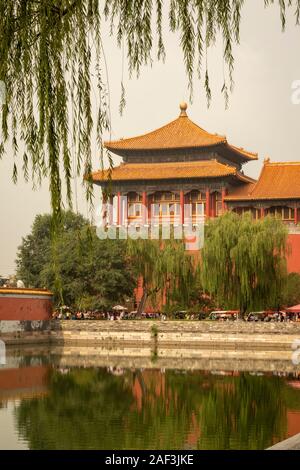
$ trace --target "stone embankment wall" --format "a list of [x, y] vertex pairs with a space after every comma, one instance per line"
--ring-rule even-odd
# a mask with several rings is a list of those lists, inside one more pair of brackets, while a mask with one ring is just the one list
[[[291, 372], [300, 369], [300, 326], [300, 323], [267, 323], [175, 321], [70, 321], [30, 322], [0, 322], [0, 340], [4, 340], [8, 355], [16, 351], [16, 357], [32, 350], [40, 349], [42, 355], [46, 353], [50, 360], [65, 366], [112, 367], [149, 367], [211, 370], [278, 371]], [[298, 361], [295, 365], [295, 356]]]
[[88, 367], [107, 368], [114, 370], [129, 368], [134, 369], [159, 369], [163, 370], [172, 369], [187, 371], [201, 370], [214, 372], [221, 374], [227, 371], [234, 374], [234, 371], [254, 372], [276, 374], [284, 374], [300, 372], [300, 365], [295, 366], [292, 361], [292, 351], [263, 351], [208, 349], [191, 348], [187, 349], [159, 347], [155, 356], [151, 347], [141, 345], [137, 347], [104, 345], [94, 346], [82, 346], [49, 344], [42, 344], [12, 345], [7, 347], [5, 364], [1, 366], [1, 370], [5, 368], [12, 369], [24, 366], [24, 357], [26, 357], [26, 366], [32, 366], [48, 365], [66, 368], [73, 367]]
[[50, 343], [51, 337], [52, 322], [48, 320], [37, 320], [33, 321], [25, 320], [17, 321], [19, 320], [11, 321], [2, 320], [0, 323], [0, 340], [4, 341], [6, 345], [13, 344], [27, 344]]
[[151, 350], [159, 348], [180, 348], [191, 349], [203, 348], [241, 350], [272, 350], [291, 351], [291, 347], [294, 341], [300, 338], [300, 323], [278, 323], [248, 322], [176, 321], [97, 321], [68, 320], [68, 321], [0, 322], [0, 338], [8, 344], [35, 343], [40, 342], [69, 345], [93, 346], [110, 345], [115, 349], [117, 346], [133, 348], [143, 346]]

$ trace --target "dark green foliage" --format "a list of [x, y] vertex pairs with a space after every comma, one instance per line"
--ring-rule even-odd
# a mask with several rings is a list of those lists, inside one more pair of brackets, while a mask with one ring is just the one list
[[[24, 238], [22, 244], [19, 248], [17, 261], [18, 271], [18, 277], [24, 281], [27, 286], [38, 287], [46, 287], [54, 291], [57, 302], [62, 301], [68, 305], [76, 306], [80, 308], [106, 308], [123, 301], [125, 297], [132, 295], [135, 282], [126, 260], [124, 242], [117, 240], [99, 240], [94, 230], [82, 216], [76, 215], [71, 212], [65, 212], [62, 219], [62, 229], [55, 242], [55, 264], [53, 260], [53, 249], [50, 244], [51, 230], [51, 215], [37, 216], [33, 225], [31, 234]], [[56, 276], [57, 272], [60, 279], [60, 285], [56, 285]]]
[[288, 306], [289, 307], [300, 304], [300, 274], [296, 273], [290, 273], [287, 278], [281, 302], [284, 306]]
[[202, 278], [204, 288], [215, 297], [216, 301], [225, 308], [239, 309], [243, 312], [251, 310], [259, 310], [278, 306], [286, 282], [286, 253], [287, 229], [281, 221], [275, 218], [267, 217], [258, 221], [254, 221], [249, 213], [245, 214], [241, 217], [231, 211], [216, 220], [210, 220], [206, 228], [204, 248], [202, 254], [203, 263]]
[[167, 305], [179, 299], [185, 305], [189, 304], [192, 298], [199, 277], [199, 273], [193, 258], [185, 249], [185, 244], [183, 240], [176, 240], [171, 237], [169, 240], [149, 240], [140, 239], [136, 240], [128, 239], [127, 246], [127, 252], [137, 276], [143, 278], [143, 283], [145, 295], [150, 297], [154, 306], [159, 298], [163, 302], [164, 294]]

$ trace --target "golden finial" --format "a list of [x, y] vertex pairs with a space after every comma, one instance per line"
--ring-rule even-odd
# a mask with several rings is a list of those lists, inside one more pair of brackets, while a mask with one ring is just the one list
[[187, 116], [187, 115], [186, 111], [188, 106], [186, 102], [181, 102], [180, 105], [180, 109], [181, 111], [180, 116]]
[[266, 157], [264, 160], [264, 164], [270, 163], [270, 157]]

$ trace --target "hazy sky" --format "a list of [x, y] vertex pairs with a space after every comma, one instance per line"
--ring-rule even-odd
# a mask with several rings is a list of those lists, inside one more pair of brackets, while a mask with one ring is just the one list
[[[188, 115], [195, 122], [210, 132], [226, 135], [231, 144], [259, 153], [259, 161], [250, 163], [244, 166], [245, 173], [253, 177], [258, 177], [264, 157], [268, 156], [274, 161], [300, 160], [299, 151], [300, 105], [293, 105], [291, 101], [291, 88], [293, 80], [300, 80], [300, 28], [294, 26], [294, 18], [290, 15], [285, 33], [281, 32], [279, 13], [277, 5], [264, 10], [262, 0], [246, 0], [243, 15], [241, 30], [241, 44], [234, 49], [235, 63], [235, 89], [230, 98], [229, 110], [225, 110], [224, 100], [220, 92], [223, 82], [222, 42], [218, 43], [214, 49], [209, 52], [209, 65], [213, 95], [213, 103], [208, 111], [202, 84], [195, 80], [194, 86], [195, 90], [193, 104], [189, 104]], [[107, 37], [103, 39], [108, 64], [112, 121], [112, 138], [129, 137], [152, 130], [176, 118], [179, 113], [179, 101], [188, 100], [187, 80], [185, 75], [181, 52], [178, 46], [178, 39], [165, 27], [165, 39], [167, 58], [165, 64], [154, 63], [153, 67], [144, 69], [139, 79], [130, 80], [125, 73], [126, 100], [127, 105], [122, 119], [118, 113], [120, 94], [121, 64], [121, 53], [115, 46], [114, 40]], [[0, 275], [13, 274], [15, 266], [14, 262], [17, 248], [23, 236], [29, 233], [34, 218], [37, 214], [49, 212], [48, 182], [44, 181], [40, 190], [33, 191], [30, 183], [26, 184], [21, 177], [15, 186], [11, 179], [13, 163], [8, 152], [0, 164]], [[87, 216], [87, 208], [79, 179], [77, 203], [81, 212]], [[100, 167], [96, 139], [93, 141], [93, 160], [95, 170]], [[95, 192], [96, 201], [100, 201], [100, 193], [98, 188]], [[116, 163], [121, 160], [116, 156]]]

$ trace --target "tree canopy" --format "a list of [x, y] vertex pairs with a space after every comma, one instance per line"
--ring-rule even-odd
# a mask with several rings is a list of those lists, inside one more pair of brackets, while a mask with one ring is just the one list
[[[24, 238], [18, 252], [17, 259], [18, 277], [22, 279], [26, 286], [37, 287], [46, 287], [53, 291], [57, 302], [63, 302], [70, 306], [75, 306], [79, 308], [109, 308], [115, 303], [122, 303], [126, 297], [131, 298], [136, 281], [126, 259], [124, 241], [118, 240], [99, 240], [94, 230], [83, 217], [69, 211], [63, 214], [63, 227], [55, 242], [55, 255], [53, 255], [53, 247], [50, 242], [51, 238], [51, 225], [52, 215], [40, 215], [36, 217], [30, 234]], [[59, 285], [55, 284], [57, 272], [60, 279]]]
[[157, 299], [169, 306], [171, 302], [178, 302], [182, 305], [189, 305], [196, 288], [198, 287], [199, 273], [193, 257], [185, 249], [185, 245], [184, 240], [175, 240], [171, 234], [170, 239], [163, 240], [145, 239], [140, 238], [136, 240], [128, 239], [127, 244], [127, 252], [135, 271], [136, 276], [140, 277], [143, 281], [144, 297], [140, 304], [140, 309], [144, 308], [148, 296], [151, 300], [153, 306], [157, 304]]
[[[224, 39], [223, 59], [226, 71], [222, 91], [227, 101], [229, 90], [233, 85], [234, 56], [232, 47], [239, 42], [241, 18], [244, 0], [146, 0], [50, 0], [0, 0], [0, 83], [5, 83], [6, 99], [2, 107], [1, 120], [2, 138], [0, 142], [0, 156], [4, 153], [6, 143], [12, 143], [14, 157], [23, 152], [22, 169], [26, 179], [32, 179], [37, 185], [43, 177], [48, 177], [51, 196], [51, 205], [55, 220], [59, 220], [62, 204], [62, 178], [66, 179], [67, 199], [71, 204], [71, 173], [90, 175], [91, 171], [91, 134], [96, 125], [100, 155], [102, 155], [102, 134], [110, 129], [109, 90], [102, 37], [102, 26], [104, 21], [108, 22], [111, 33], [127, 58], [128, 72], [139, 74], [143, 66], [151, 64], [155, 57], [163, 61], [167, 52], [164, 44], [163, 29], [167, 26], [178, 35], [191, 91], [195, 71], [206, 90], [208, 101], [211, 97], [207, 59], [207, 52], [214, 43], [219, 33]], [[295, 13], [295, 21], [299, 25], [300, 13], [300, 0], [280, 0], [278, 4], [283, 29], [285, 25], [286, 9], [292, 9]], [[93, 110], [91, 96], [93, 79], [97, 84], [98, 110]], [[87, 195], [91, 201], [92, 185], [90, 179], [86, 177]], [[125, 103], [124, 86], [122, 81], [121, 111]], [[17, 179], [17, 164], [15, 159], [12, 176]], [[265, 6], [273, 5], [275, 0], [262, 0]]]
[[300, 304], [300, 274], [298, 273], [290, 273], [287, 278], [285, 286], [282, 297], [282, 304], [289, 307], [292, 306]]
[[241, 216], [230, 211], [219, 218], [210, 220], [206, 228], [204, 246], [202, 253], [202, 277], [203, 287], [212, 294], [222, 307], [238, 309], [243, 313], [250, 310], [262, 310], [268, 308], [277, 308], [281, 298], [287, 275], [286, 265], [287, 237], [288, 232], [282, 221], [269, 216], [255, 222], [249, 212]]

